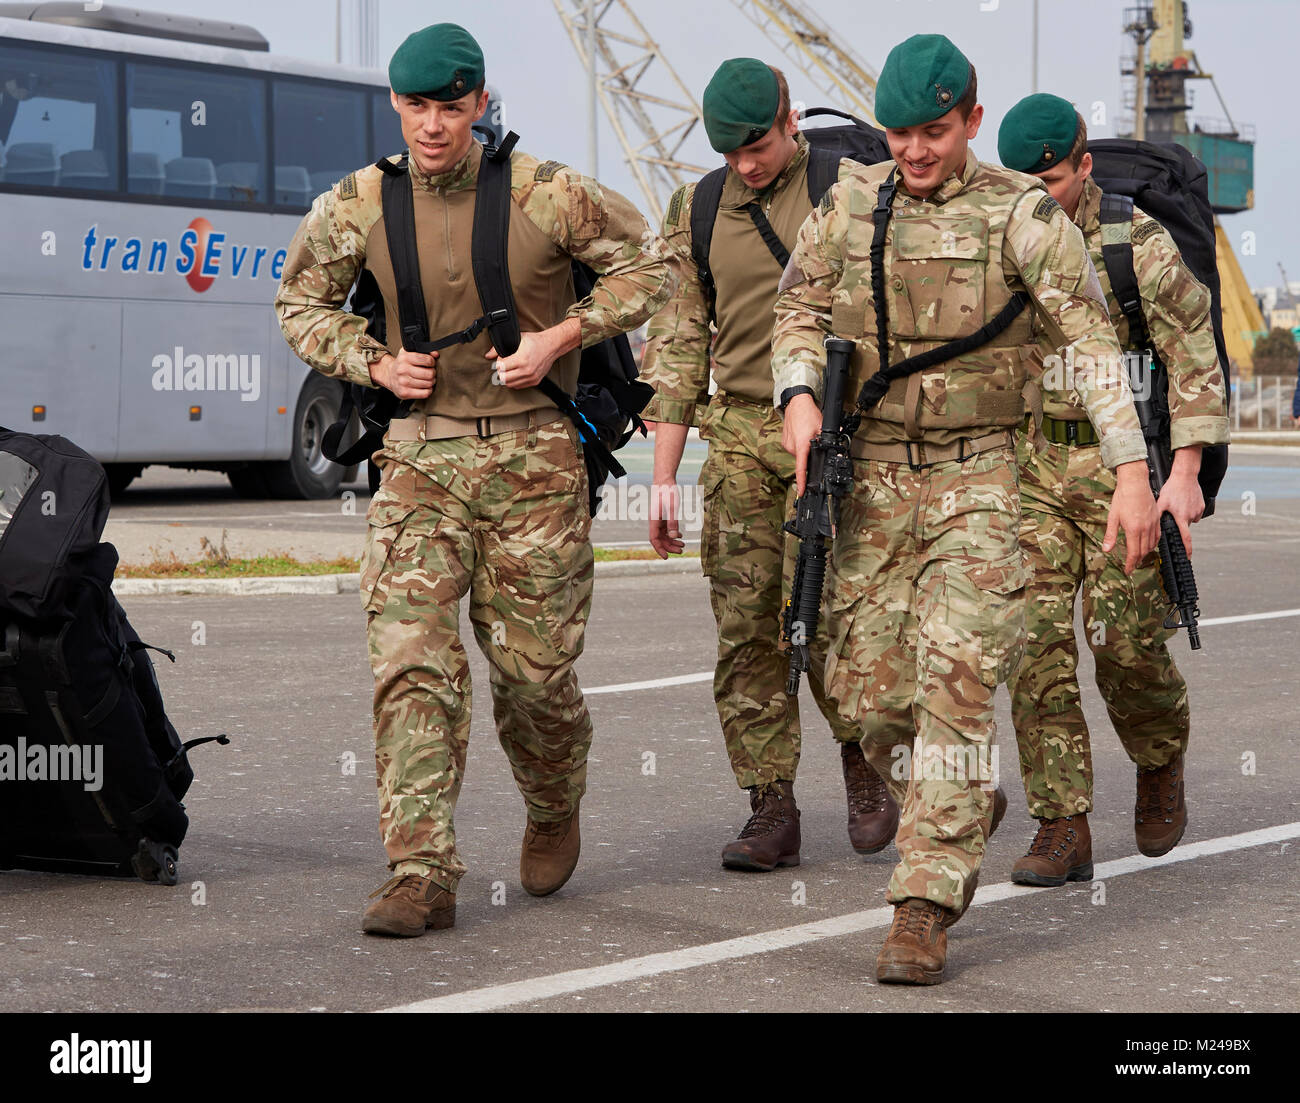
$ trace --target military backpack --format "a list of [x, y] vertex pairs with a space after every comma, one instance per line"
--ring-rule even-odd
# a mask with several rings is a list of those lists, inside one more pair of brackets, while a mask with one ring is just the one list
[[[1168, 371], [1151, 344], [1134, 268], [1131, 229], [1134, 205], [1156, 221], [1171, 235], [1191, 273], [1210, 290], [1215, 345], [1229, 400], [1229, 363], [1223, 332], [1220, 280], [1216, 260], [1216, 225], [1208, 194], [1208, 179], [1205, 165], [1186, 148], [1175, 143], [1155, 143], [1126, 139], [1100, 139], [1087, 143], [1093, 158], [1092, 177], [1102, 191], [1103, 258], [1114, 295], [1129, 323], [1130, 345], [1151, 354], [1156, 377], [1156, 410], [1162, 436], [1168, 440]], [[1228, 464], [1228, 445], [1205, 446], [1198, 479], [1206, 502], [1205, 516], [1210, 516]]]
[[[841, 159], [848, 158], [869, 166], [892, 158], [883, 132], [846, 112], [823, 107], [804, 110], [801, 119], [831, 115], [848, 121], [845, 125], [816, 127], [802, 131], [810, 146], [807, 176], [807, 191], [811, 206], [816, 207], [827, 190], [837, 181]], [[724, 166], [705, 175], [696, 186], [692, 200], [690, 220], [692, 255], [712, 319], [716, 320], [716, 287], [709, 264], [710, 248], [728, 168]], [[751, 202], [745, 209], [767, 247], [784, 270], [790, 255], [756, 201]]]

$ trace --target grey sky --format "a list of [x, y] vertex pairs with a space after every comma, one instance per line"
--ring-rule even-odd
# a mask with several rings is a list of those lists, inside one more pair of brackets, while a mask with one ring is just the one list
[[[1255, 210], [1224, 219], [1230, 238], [1237, 243], [1245, 230], [1256, 233], [1258, 255], [1240, 257], [1248, 279], [1256, 286], [1277, 283], [1277, 261], [1283, 260], [1293, 278], [1300, 278], [1300, 228], [1290, 206], [1300, 168], [1294, 96], [1273, 94], [1296, 69], [1295, 43], [1300, 40], [1300, 4], [1293, 0], [1188, 0], [1195, 32], [1189, 43], [1203, 67], [1213, 73], [1234, 119], [1257, 127]], [[447, 20], [463, 23], [483, 44], [490, 79], [506, 100], [509, 126], [522, 135], [522, 149], [587, 169], [585, 77], [551, 0], [465, 0], [461, 3], [379, 0], [379, 53], [384, 62], [406, 34], [429, 23]], [[1031, 0], [808, 0], [809, 4], [877, 71], [892, 45], [913, 33], [943, 32], [953, 38], [977, 67], [986, 118], [974, 150], [982, 158], [996, 160], [996, 132], [1006, 108], [1031, 90], [1030, 27]], [[1120, 28], [1126, 0], [1040, 0], [1040, 88], [1072, 99], [1089, 118], [1095, 102], [1105, 104], [1107, 125], [1090, 124], [1090, 137], [1112, 136], [1121, 110], [1119, 60], [1124, 43]], [[781, 63], [766, 37], [727, 0], [631, 0], [638, 15], [697, 99], [719, 61], [728, 56], [753, 55]], [[334, 2], [328, 0], [136, 0], [142, 8], [249, 23], [264, 32], [275, 53], [319, 60], [334, 59]], [[641, 204], [642, 197], [624, 163], [614, 134], [602, 115], [599, 139], [601, 180]], [[1196, 82], [1194, 115], [1223, 116], [1208, 82]], [[701, 136], [683, 153], [705, 166], [720, 162]], [[796, 73], [790, 73], [793, 98], [817, 102]]]

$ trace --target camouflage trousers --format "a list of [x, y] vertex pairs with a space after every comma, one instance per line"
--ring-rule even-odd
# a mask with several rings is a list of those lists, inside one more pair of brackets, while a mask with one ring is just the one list
[[456, 851], [453, 815], [464, 773], [471, 714], [471, 674], [459, 632], [460, 601], [468, 592], [474, 637], [487, 661], [496, 730], [532, 820], [551, 821], [567, 818], [584, 792], [592, 725], [573, 667], [582, 650], [594, 574], [585, 470], [571, 425], [543, 413], [540, 425], [490, 436], [419, 442], [388, 442], [379, 457], [384, 479], [368, 510], [368, 537], [361, 567], [361, 595], [368, 618], [369, 655], [375, 679], [373, 707], [381, 834], [393, 872], [427, 875], [452, 892], [466, 869]]
[[916, 470], [903, 463], [856, 460], [854, 491], [842, 510], [831, 573], [831, 638], [825, 684], [844, 716], [860, 723], [865, 756], [886, 781], [902, 812], [895, 842], [901, 857], [888, 886], [889, 902], [924, 898], [949, 909], [960, 909], [983, 857], [996, 779], [994, 689], [1009, 676], [1023, 649], [1025, 565], [1016, 540], [1020, 509], [1013, 452], [1009, 446]]
[[1082, 709], [1076, 670], [1075, 599], [1081, 591], [1085, 637], [1095, 659], [1097, 684], [1124, 750], [1140, 768], [1163, 766], [1187, 750], [1190, 721], [1186, 686], [1166, 646], [1174, 631], [1162, 627], [1168, 605], [1154, 558], [1125, 576], [1123, 538], [1108, 555], [1101, 550], [1116, 476], [1101, 464], [1099, 447], [1049, 444], [1037, 453], [1022, 435], [1018, 446], [1023, 510], [1020, 537], [1032, 574], [1028, 589], [1028, 640], [1023, 662], [1010, 683], [1021, 771], [1031, 816], [1053, 819], [1092, 809], [1092, 765], [1089, 732]]
[[[718, 659], [713, 682], [715, 701], [733, 771], [741, 788], [795, 779], [801, 746], [799, 701], [784, 693], [790, 658], [780, 639], [782, 613], [797, 553], [797, 541], [782, 531], [783, 522], [794, 515], [794, 460], [781, 446], [781, 419], [773, 408], [725, 395], [715, 395], [707, 408], [700, 430], [710, 447], [700, 477], [703, 501], [702, 568], [710, 583], [711, 602], [718, 629]], [[814, 641], [808, 681], [815, 700], [839, 742], [857, 742], [857, 725], [843, 720], [823, 690], [822, 673], [826, 642], [825, 616]]]

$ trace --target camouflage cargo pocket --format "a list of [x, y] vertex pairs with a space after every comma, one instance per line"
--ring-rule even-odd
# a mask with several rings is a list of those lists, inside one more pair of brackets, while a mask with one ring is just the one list
[[988, 224], [979, 216], [953, 216], [929, 215], [917, 219], [898, 218], [895, 224], [891, 273], [886, 290], [892, 293], [898, 306], [894, 331], [897, 337], [927, 340], [951, 340], [974, 332], [984, 320], [984, 287], [988, 253]]
[[1026, 642], [1026, 607], [1025, 590], [1029, 573], [1022, 551], [1018, 548], [1003, 560], [973, 566], [968, 575], [980, 598], [979, 630], [980, 634], [980, 679], [985, 686], [994, 687], [1007, 681], [1018, 666], [1023, 656]]
[[485, 565], [494, 589], [488, 603], [498, 619], [502, 647], [533, 656], [542, 663], [551, 662], [555, 654], [566, 656], [580, 652], [588, 610], [594, 556], [584, 533], [572, 528], [545, 542], [533, 543], [519, 536], [503, 537], [493, 529], [485, 533]]
[[381, 490], [372, 503], [367, 516], [368, 531], [360, 566], [359, 588], [363, 607], [368, 614], [376, 615], [382, 612], [387, 600], [392, 576], [391, 566], [393, 549], [408, 518], [415, 508], [410, 502], [384, 498]]
[[720, 493], [724, 472], [712, 449], [701, 470], [700, 477], [702, 516], [700, 543], [700, 553], [702, 572], [705, 577], [713, 577], [717, 572], [721, 536], [720, 527]]

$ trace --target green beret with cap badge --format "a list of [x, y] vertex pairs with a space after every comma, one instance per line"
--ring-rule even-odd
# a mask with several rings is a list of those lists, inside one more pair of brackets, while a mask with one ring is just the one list
[[455, 100], [468, 94], [484, 81], [484, 59], [478, 43], [468, 31], [455, 23], [441, 23], [427, 27], [408, 36], [393, 55], [388, 70], [390, 86], [397, 95], [418, 95], [444, 102]]
[[970, 82], [971, 66], [964, 54], [943, 34], [920, 34], [912, 36], [893, 48], [887, 57], [877, 82], [874, 111], [879, 125], [888, 128], [904, 128], [928, 123], [952, 110], [965, 93]]
[[1077, 135], [1078, 120], [1076, 110], [1070, 102], [1058, 96], [1045, 93], [1036, 93], [1022, 99], [1010, 109], [1001, 123], [998, 136], [998, 152], [1003, 165], [1017, 171], [1033, 174], [1043, 172], [1066, 159]]
[[722, 63], [706, 87], [702, 100], [703, 122], [711, 145], [716, 152], [726, 154], [760, 139], [772, 128], [781, 101], [777, 77], [767, 64], [755, 58], [733, 58]]

